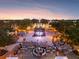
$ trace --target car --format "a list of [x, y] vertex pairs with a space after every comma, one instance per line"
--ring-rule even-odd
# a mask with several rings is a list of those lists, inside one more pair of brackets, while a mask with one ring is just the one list
[[0, 56], [2, 56], [8, 52], [8, 51], [4, 49], [0, 49]]
[[73, 49], [73, 53], [76, 53], [74, 54], [79, 55], [79, 51], [75, 49], [74, 51]]

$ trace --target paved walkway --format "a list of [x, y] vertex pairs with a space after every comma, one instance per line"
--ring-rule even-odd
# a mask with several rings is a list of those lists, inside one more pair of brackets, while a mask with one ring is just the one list
[[4, 48], [7, 49], [9, 52], [13, 50], [19, 43], [14, 43], [16, 44], [9, 45]]
[[[32, 54], [32, 50], [28, 49], [24, 50], [21, 50], [19, 54], [18, 55], [19, 59], [55, 59], [55, 53], [48, 53], [44, 56], [40, 57], [37, 57]], [[68, 59], [79, 59], [78, 56], [77, 57], [74, 53], [70, 53], [67, 55]]]

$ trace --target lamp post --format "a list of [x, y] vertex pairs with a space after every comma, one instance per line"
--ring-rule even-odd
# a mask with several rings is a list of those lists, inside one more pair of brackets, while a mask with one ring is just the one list
[[74, 20], [73, 22], [75, 26], [76, 29], [76, 22], [78, 21]]

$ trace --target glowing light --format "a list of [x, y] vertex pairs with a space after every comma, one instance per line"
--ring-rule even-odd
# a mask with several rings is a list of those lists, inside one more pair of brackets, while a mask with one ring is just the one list
[[36, 34], [41, 36], [42, 34], [43, 36], [43, 32], [36, 32]]

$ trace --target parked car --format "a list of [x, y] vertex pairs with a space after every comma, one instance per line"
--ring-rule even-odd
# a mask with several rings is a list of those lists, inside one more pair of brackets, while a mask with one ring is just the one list
[[8, 52], [8, 51], [4, 49], [0, 49], [0, 56], [2, 56]]
[[73, 49], [73, 53], [76, 53], [74, 54], [79, 55], [79, 51], [75, 49], [74, 51]]

